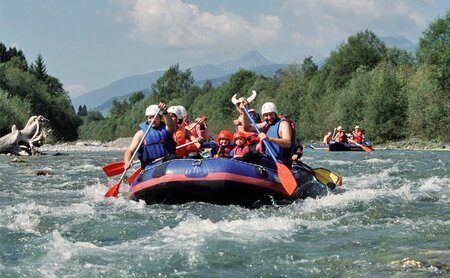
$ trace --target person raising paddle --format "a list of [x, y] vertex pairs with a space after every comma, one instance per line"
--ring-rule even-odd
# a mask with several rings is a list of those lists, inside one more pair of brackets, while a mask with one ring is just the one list
[[[139, 148], [138, 153], [139, 160], [141, 161], [141, 168], [143, 169], [157, 159], [163, 157], [175, 154], [175, 150], [176, 144], [171, 135], [175, 132], [175, 126], [176, 124], [169, 115], [167, 111], [167, 105], [161, 101], [158, 105], [152, 105], [148, 106], [145, 112], [148, 121], [143, 122], [139, 125], [140, 130], [136, 132], [130, 144], [124, 154], [124, 169], [127, 170], [131, 165], [132, 154]], [[145, 133], [147, 135], [143, 138]], [[162, 118], [164, 122], [161, 121]]]
[[[295, 135], [292, 127], [288, 120], [283, 117], [278, 117], [278, 110], [275, 104], [271, 102], [267, 102], [262, 105], [261, 112], [264, 122], [255, 125], [260, 131], [258, 138], [261, 140], [266, 140], [271, 144], [276, 159], [282, 161], [289, 169], [292, 164], [291, 156], [294, 154]], [[246, 115], [243, 119], [244, 131], [256, 131], [255, 127], [249, 123], [250, 121]], [[265, 145], [260, 143], [259, 147], [257, 147], [261, 153], [265, 153]], [[245, 103], [240, 103], [240, 109], [244, 108]]]

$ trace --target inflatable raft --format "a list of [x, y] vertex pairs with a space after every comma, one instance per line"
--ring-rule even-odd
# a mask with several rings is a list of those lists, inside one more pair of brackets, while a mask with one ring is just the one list
[[295, 166], [292, 171], [297, 183], [297, 187], [294, 193], [290, 197], [285, 191], [282, 186], [274, 163], [265, 161], [264, 166], [233, 159], [218, 158], [214, 159], [176, 159], [158, 162], [145, 168], [132, 184], [128, 196], [132, 200], [143, 200], [148, 204], [160, 203], [165, 204], [180, 204], [190, 202], [204, 202], [222, 205], [236, 205], [248, 207], [257, 207], [262, 205], [283, 204], [290, 203], [300, 198], [317, 197], [327, 193], [327, 188], [316, 181], [309, 170], [301, 166]]
[[364, 151], [363, 147], [362, 146], [371, 148], [372, 150], [372, 146], [371, 142], [367, 141], [366, 141], [359, 145], [355, 144], [348, 143], [344, 143], [332, 141], [328, 144], [330, 145], [320, 144], [308, 144], [307, 146], [312, 149], [316, 150], [337, 151]]

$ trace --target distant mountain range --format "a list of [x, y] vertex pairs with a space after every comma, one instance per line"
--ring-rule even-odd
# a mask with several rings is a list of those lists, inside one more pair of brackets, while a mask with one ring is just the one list
[[[111, 106], [113, 99], [122, 100], [127, 99], [130, 95], [138, 91], [142, 91], [147, 94], [150, 93], [151, 84], [155, 83], [157, 79], [163, 75], [165, 71], [157, 71], [146, 74], [135, 75], [118, 80], [102, 88], [92, 91], [86, 93], [73, 99], [72, 102], [76, 110], [81, 105], [85, 105], [90, 110], [103, 111]], [[216, 86], [228, 79], [230, 75], [241, 69], [252, 70], [259, 74], [268, 75], [272, 75], [278, 70], [287, 66], [287, 64], [278, 64], [269, 61], [256, 51], [249, 51], [236, 60], [228, 61], [218, 65], [207, 64], [191, 67], [192, 75], [197, 84], [203, 84], [204, 81], [209, 80]]]
[[[72, 100], [73, 105], [77, 112], [79, 105], [85, 105], [91, 111], [99, 111], [106, 115], [112, 105], [113, 100], [123, 100], [127, 99], [134, 93], [138, 91], [142, 91], [146, 94], [150, 93], [151, 85], [166, 72], [162, 71], [155, 71], [150, 73], [130, 76], [116, 81], [102, 88], [91, 91], [77, 97]], [[240, 69], [244, 69], [254, 71], [255, 73], [270, 77], [274, 75], [278, 70], [286, 68], [289, 64], [280, 64], [269, 61], [257, 51], [250, 51], [235, 60], [228, 61], [218, 65], [207, 64], [191, 67], [192, 75], [197, 85], [203, 84], [205, 80], [210, 80], [215, 87], [228, 80], [231, 75]], [[412, 43], [408, 40], [402, 37], [382, 37], [381, 39], [389, 46], [394, 46], [414, 53], [418, 46]], [[323, 64], [322, 60], [319, 64]]]

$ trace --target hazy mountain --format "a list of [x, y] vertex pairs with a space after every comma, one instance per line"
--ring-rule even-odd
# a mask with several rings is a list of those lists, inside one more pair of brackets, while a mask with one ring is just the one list
[[[161, 70], [145, 74], [135, 75], [118, 80], [102, 88], [92, 91], [86, 93], [73, 99], [72, 102], [75, 109], [80, 105], [85, 105], [90, 110], [100, 111], [104, 113], [108, 111], [114, 99], [121, 100], [125, 100], [134, 93], [138, 91], [143, 91], [147, 94], [150, 93], [151, 85], [166, 72]], [[190, 68], [197, 85], [202, 85], [206, 80], [210, 80], [215, 87], [228, 80], [231, 75], [240, 69], [252, 70], [256, 73], [270, 77], [274, 75], [278, 70], [285, 68], [288, 64], [279, 64], [269, 61], [257, 51], [250, 51], [239, 57], [239, 59], [227, 61], [218, 65], [207, 64], [194, 66]], [[419, 44], [415, 44], [403, 37], [382, 37], [380, 38], [387, 46], [394, 46], [415, 53]], [[320, 67], [326, 60], [321, 60], [315, 63]], [[296, 60], [299, 65], [304, 60]]]
[[[90, 110], [104, 111], [106, 102], [112, 103], [112, 99], [125, 99], [133, 93], [139, 91], [146, 91], [150, 90], [151, 86], [165, 71], [156, 71], [146, 74], [135, 75], [118, 80], [105, 87], [89, 92], [77, 97], [72, 100], [73, 105], [77, 110], [79, 105], [85, 105]], [[267, 60], [258, 51], [250, 51], [235, 60], [231, 60], [218, 65], [207, 64], [191, 67], [192, 75], [198, 84], [202, 84], [206, 80], [211, 80], [216, 85], [220, 84], [218, 80], [226, 81], [228, 76], [240, 69], [251, 69], [257, 67], [263, 67], [275, 65], [275, 67], [281, 66]], [[266, 68], [261, 68], [266, 72], [271, 72]]]
[[415, 53], [418, 47], [418, 43], [413, 43], [407, 39], [402, 36], [396, 37], [391, 37], [387, 36], [389, 37], [381, 37], [380, 39], [388, 46], [395, 47], [406, 50], [406, 51], [410, 52]]
[[150, 88], [152, 83], [154, 83], [165, 71], [156, 71], [148, 74], [135, 75], [118, 80], [105, 87], [92, 91], [86, 93], [80, 96], [76, 97], [72, 100], [73, 105], [76, 110], [78, 109], [79, 105], [85, 105], [90, 110], [95, 107], [100, 105], [112, 98], [130, 94], [130, 95], [135, 92]]

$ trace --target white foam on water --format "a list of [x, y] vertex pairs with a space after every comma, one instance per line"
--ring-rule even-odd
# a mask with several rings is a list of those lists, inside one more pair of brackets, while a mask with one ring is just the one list
[[374, 188], [372, 187], [378, 188], [382, 184], [388, 184], [392, 183], [392, 181], [396, 179], [395, 174], [401, 172], [396, 165], [388, 169], [384, 169], [380, 172], [371, 174], [364, 174], [362, 173], [358, 175], [343, 177], [343, 181], [345, 188], [349, 188], [349, 189], [357, 187], [358, 188]]
[[373, 164], [379, 164], [388, 163], [392, 163], [392, 159], [388, 158], [389, 159], [372, 158], [370, 158], [368, 159], [359, 161], [361, 162]]
[[434, 177], [428, 178], [424, 180], [418, 181], [420, 182], [420, 186], [418, 190], [422, 192], [438, 192], [443, 190], [444, 189], [449, 187], [450, 183], [450, 178], [446, 177], [447, 178], [435, 176]]
[[25, 202], [27, 203], [20, 203], [12, 206], [8, 206], [3, 210], [3, 214], [7, 217], [2, 217], [2, 221], [6, 221], [6, 223], [2, 223], [7, 229], [18, 232], [23, 232], [35, 234], [40, 234], [37, 229], [40, 223], [40, 219], [41, 215], [46, 214], [51, 212], [50, 208], [46, 206], [38, 205], [35, 203]]
[[53, 230], [51, 234], [48, 235], [48, 242], [44, 244], [44, 250], [48, 250], [46, 254], [42, 259], [42, 264], [38, 271], [46, 277], [58, 277], [57, 273], [61, 268], [65, 268], [67, 266], [67, 262], [73, 260], [73, 257], [82, 254], [96, 254], [100, 253], [102, 257], [103, 256], [107, 256], [107, 248], [99, 247], [92, 243], [88, 242], [72, 242], [66, 239], [62, 236], [58, 230]]

